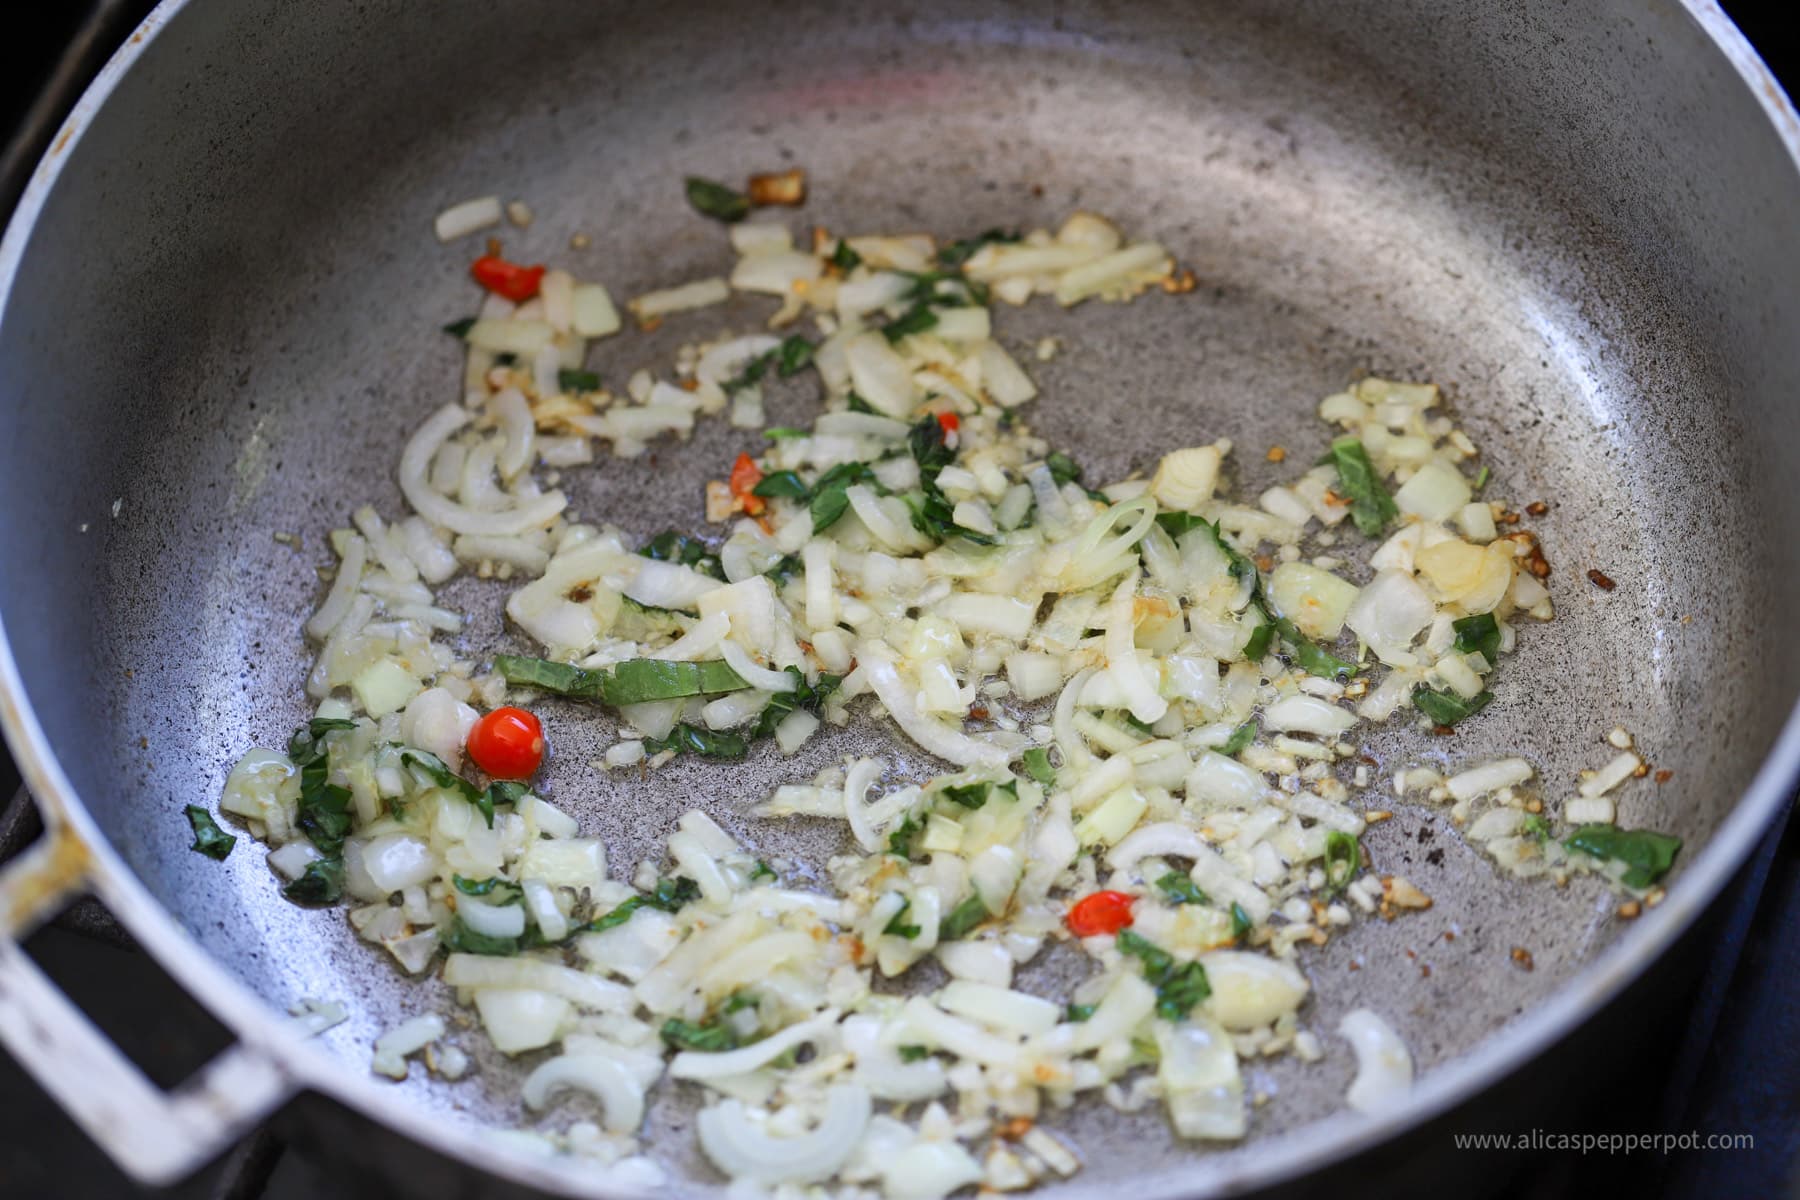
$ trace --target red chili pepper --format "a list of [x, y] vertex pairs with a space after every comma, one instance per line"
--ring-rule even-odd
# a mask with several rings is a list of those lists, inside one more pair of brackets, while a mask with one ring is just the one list
[[523, 303], [537, 294], [546, 269], [543, 265], [525, 267], [504, 260], [494, 255], [486, 255], [475, 260], [471, 268], [472, 275], [481, 286], [516, 303]]
[[960, 426], [959, 416], [953, 412], [941, 412], [936, 414], [936, 418], [943, 432], [947, 434], [957, 432]]
[[752, 516], [759, 516], [765, 509], [764, 499], [753, 494], [752, 489], [763, 479], [763, 473], [748, 453], [741, 453], [733, 465], [729, 478], [730, 493], [741, 503], [743, 511]]
[[497, 779], [526, 780], [536, 773], [543, 760], [545, 744], [541, 723], [535, 715], [524, 709], [507, 706], [492, 711], [481, 717], [471, 729], [467, 742], [469, 755], [481, 769]]
[[1067, 914], [1067, 923], [1071, 931], [1079, 937], [1116, 933], [1133, 923], [1131, 908], [1133, 896], [1115, 891], [1100, 891], [1087, 896], [1073, 905]]

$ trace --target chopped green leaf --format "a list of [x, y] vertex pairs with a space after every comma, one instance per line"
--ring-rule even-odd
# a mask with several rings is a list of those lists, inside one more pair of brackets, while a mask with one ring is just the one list
[[812, 363], [815, 350], [814, 344], [798, 334], [786, 337], [776, 351], [776, 359], [778, 374], [781, 378], [788, 378], [796, 374]]
[[1057, 777], [1055, 768], [1051, 765], [1048, 748], [1035, 747], [1025, 751], [1021, 757], [1021, 764], [1029, 776], [1046, 789], [1053, 788]]
[[904, 1063], [912, 1063], [920, 1061], [930, 1056], [930, 1051], [926, 1046], [909, 1044], [898, 1047], [898, 1055]]
[[672, 1017], [661, 1026], [660, 1035], [665, 1043], [676, 1049], [715, 1053], [737, 1049], [739, 1039], [727, 1024], [717, 1019], [698, 1024]]
[[1059, 488], [1071, 482], [1080, 483], [1083, 472], [1081, 467], [1064, 452], [1056, 451], [1048, 455], [1045, 461], [1053, 480]]
[[752, 489], [754, 495], [766, 498], [785, 498], [799, 500], [806, 500], [811, 491], [797, 473], [791, 470], [783, 470], [764, 475]]
[[888, 852], [906, 859], [911, 859], [914, 853], [913, 840], [922, 832], [924, 827], [914, 814], [909, 813], [896, 828], [891, 831], [888, 837]]
[[1276, 627], [1271, 623], [1266, 621], [1254, 627], [1244, 645], [1242, 652], [1244, 659], [1250, 662], [1259, 662], [1268, 655]]
[[1520, 834], [1530, 837], [1541, 844], [1549, 839], [1551, 832], [1549, 822], [1542, 816], [1538, 814], [1527, 814], [1520, 823]]
[[908, 336], [926, 331], [938, 325], [938, 317], [930, 307], [920, 304], [910, 309], [901, 316], [887, 323], [881, 330], [888, 342], [895, 343]]
[[1022, 240], [1021, 233], [994, 228], [985, 231], [975, 237], [954, 241], [939, 249], [936, 259], [941, 266], [947, 268], [960, 268], [971, 257], [985, 246], [992, 243], [1016, 243]]
[[189, 805], [184, 808], [195, 839], [190, 849], [222, 862], [235, 846], [236, 838], [219, 827], [208, 811], [200, 806]]
[[315, 860], [308, 864], [303, 875], [285, 886], [282, 893], [289, 899], [300, 903], [320, 905], [334, 903], [342, 896], [344, 887], [344, 867], [341, 858], [328, 857]]
[[1168, 898], [1170, 903], [1175, 905], [1190, 904], [1206, 905], [1210, 903], [1209, 898], [1185, 873], [1171, 870], [1156, 880], [1156, 885]]
[[724, 582], [723, 568], [718, 558], [700, 538], [670, 530], [658, 535], [637, 551], [640, 555], [657, 560], [674, 562], [690, 567]]
[[1202, 517], [1195, 514], [1175, 511], [1163, 511], [1156, 514], [1155, 521], [1175, 540], [1197, 527], [1206, 526], [1210, 528], [1211, 524]]
[[922, 931], [919, 925], [905, 922], [904, 918], [911, 906], [910, 898], [904, 898], [901, 907], [883, 928], [883, 933], [908, 939], [917, 938]]
[[1568, 850], [1599, 858], [1617, 860], [1628, 867], [1620, 881], [1632, 888], [1647, 888], [1669, 870], [1682, 845], [1680, 838], [1648, 830], [1624, 830], [1611, 825], [1593, 824], [1579, 827], [1562, 842]]
[[558, 387], [565, 392], [590, 391], [600, 390], [601, 379], [598, 373], [584, 370], [563, 368], [558, 370]]
[[1490, 666], [1497, 664], [1501, 637], [1498, 624], [1492, 613], [1482, 613], [1454, 620], [1452, 626], [1455, 633], [1455, 649], [1462, 653], [1480, 653]]
[[1241, 941], [1246, 937], [1255, 925], [1250, 916], [1240, 903], [1234, 901], [1230, 907], [1231, 923], [1231, 933], [1234, 940]]
[[1489, 466], [1483, 465], [1479, 471], [1473, 486], [1473, 490], [1477, 492], [1481, 491], [1489, 481], [1491, 477], [1491, 472]]
[[470, 879], [460, 875], [453, 875], [453, 885], [457, 891], [463, 894], [475, 896], [485, 896], [497, 894], [506, 898], [496, 903], [509, 903], [522, 895], [522, 891], [513, 883], [497, 876], [479, 880]]
[[854, 391], [849, 391], [846, 395], [846, 406], [848, 411], [868, 415], [877, 415], [874, 409], [867, 401]]
[[1361, 532], [1370, 537], [1378, 536], [1388, 523], [1398, 516], [1398, 509], [1369, 458], [1361, 442], [1353, 437], [1341, 437], [1331, 443], [1330, 458], [1339, 475], [1339, 487], [1351, 503], [1351, 517]]
[[1068, 1022], [1075, 1023], [1085, 1022], [1092, 1017], [1098, 1006], [1094, 1004], [1076, 1004], [1072, 1003], [1067, 1005], [1065, 1012], [1065, 1018]]
[[1324, 858], [1324, 871], [1327, 890], [1334, 894], [1342, 892], [1361, 869], [1361, 848], [1358, 839], [1353, 835], [1337, 830], [1327, 831]]
[[1418, 684], [1410, 695], [1414, 706], [1438, 726], [1452, 727], [1459, 722], [1486, 707], [1494, 699], [1493, 692], [1484, 690], [1472, 699], [1466, 700], [1453, 691], [1432, 689], [1424, 684]]
[[440, 788], [455, 792], [470, 803], [479, 807], [484, 794], [471, 783], [452, 771], [444, 761], [434, 754], [420, 750], [409, 748], [402, 751], [401, 758], [403, 763], [422, 771]]
[[668, 750], [677, 754], [692, 753], [702, 757], [733, 760], [745, 757], [748, 751], [748, 745], [743, 737], [733, 732], [708, 730], [683, 722], [677, 724], [668, 736], [662, 739], [646, 738], [644, 744], [647, 753], [656, 754]]
[[352, 826], [351, 808], [352, 794], [348, 788], [335, 785], [328, 785], [309, 794], [303, 793], [299, 803], [295, 825], [307, 834], [317, 848], [327, 856], [336, 856], [341, 852], [344, 840]]
[[1238, 726], [1224, 743], [1217, 748], [1217, 753], [1227, 757], [1234, 757], [1248, 747], [1254, 739], [1258, 731], [1258, 724], [1252, 719]]
[[973, 893], [960, 903], [941, 921], [939, 932], [940, 940], [959, 940], [989, 918], [989, 911], [978, 893]]
[[489, 935], [478, 932], [457, 915], [454, 919], [445, 943], [446, 948], [454, 952], [496, 957], [509, 957], [520, 953], [520, 938]]
[[632, 659], [616, 664], [604, 677], [600, 692], [606, 703], [615, 707], [648, 702], [745, 690], [749, 685], [723, 660], [678, 661], [655, 659]]
[[988, 781], [978, 781], [970, 784], [946, 786], [940, 791], [944, 797], [965, 808], [972, 810], [978, 810], [986, 804], [994, 785]]
[[513, 807], [529, 789], [525, 784], [514, 781], [494, 781], [482, 792], [475, 805], [483, 816], [487, 827], [491, 829], [493, 825], [495, 808], [499, 806]]
[[806, 438], [811, 436], [810, 430], [793, 427], [771, 427], [763, 430], [763, 437], [773, 440], [780, 440]]
[[868, 463], [850, 462], [831, 467], [813, 483], [810, 507], [814, 534], [821, 533], [835, 523], [849, 507], [847, 489], [854, 484], [872, 482], [875, 477]]
[[538, 658], [508, 655], [496, 655], [493, 660], [494, 668], [510, 685], [530, 687], [555, 694], [580, 699], [600, 699], [606, 673]]
[[834, 266], [846, 274], [862, 263], [862, 258], [851, 246], [847, 238], [839, 238], [836, 246], [828, 261]]
[[670, 913], [676, 912], [688, 902], [698, 897], [700, 891], [694, 881], [686, 877], [660, 879], [651, 893], [634, 895], [607, 913], [589, 922], [582, 929], [587, 932], [600, 932], [625, 923], [638, 909], [647, 907]]
[[1139, 958], [1142, 962], [1145, 979], [1156, 988], [1158, 997], [1156, 1007], [1157, 1014], [1168, 1020], [1177, 1021], [1185, 1017], [1192, 1008], [1210, 994], [1210, 986], [1203, 967], [1197, 960], [1177, 966], [1172, 955], [1129, 929], [1118, 933], [1116, 944], [1121, 953]]
[[685, 193], [689, 204], [702, 215], [726, 223], [738, 222], [748, 215], [752, 203], [747, 195], [713, 181], [691, 176], [685, 179]]
[[476, 321], [475, 317], [469, 317], [441, 326], [444, 332], [454, 337], [461, 339], [465, 338]]
[[809, 684], [798, 668], [791, 665], [784, 670], [794, 677], [796, 686], [791, 691], [774, 693], [760, 714], [749, 735], [754, 739], [772, 736], [780, 722], [799, 707], [816, 714], [824, 702], [841, 684], [842, 676], [822, 672], [816, 684]]

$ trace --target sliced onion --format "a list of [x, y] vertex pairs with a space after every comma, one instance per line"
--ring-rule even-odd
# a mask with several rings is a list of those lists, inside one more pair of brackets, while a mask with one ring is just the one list
[[323, 640], [347, 615], [358, 590], [367, 561], [368, 548], [364, 538], [349, 533], [340, 542], [341, 561], [332, 585], [325, 600], [306, 624], [306, 632], [316, 640]]
[[1158, 694], [1157, 683], [1152, 680], [1135, 645], [1135, 603], [1138, 580], [1134, 575], [1128, 575], [1116, 589], [1109, 609], [1105, 639], [1109, 675], [1117, 684], [1126, 699], [1128, 708], [1136, 719], [1148, 725], [1160, 719], [1168, 710], [1168, 703]]
[[846, 359], [851, 379], [858, 394], [880, 413], [898, 419], [909, 418], [914, 407], [915, 386], [910, 368], [879, 332], [867, 331], [852, 337], [845, 346]]
[[1375, 1113], [1399, 1099], [1411, 1087], [1413, 1075], [1412, 1058], [1400, 1036], [1377, 1014], [1365, 1008], [1347, 1013], [1339, 1025], [1339, 1033], [1351, 1043], [1357, 1059], [1357, 1074], [1346, 1093], [1346, 1102], [1353, 1110], [1364, 1113]]
[[818, 1182], [831, 1176], [848, 1160], [870, 1119], [871, 1101], [867, 1090], [847, 1083], [830, 1088], [823, 1104], [824, 1118], [813, 1131], [798, 1137], [787, 1138], [772, 1136], [752, 1122], [740, 1101], [732, 1099], [701, 1111], [695, 1120], [701, 1147], [715, 1166], [732, 1178], [761, 1184]]
[[961, 766], [1003, 768], [1008, 760], [1007, 753], [995, 745], [981, 741], [921, 713], [910, 688], [902, 681], [889, 651], [882, 643], [865, 642], [860, 646], [858, 658], [872, 689], [900, 728], [924, 750]]
[[733, 671], [753, 687], [764, 691], [784, 693], [794, 691], [798, 684], [794, 675], [786, 671], [778, 671], [763, 667], [755, 663], [744, 649], [733, 641], [726, 639], [719, 643], [720, 655]]
[[534, 1111], [545, 1108], [555, 1092], [571, 1088], [586, 1092], [600, 1101], [605, 1115], [605, 1128], [614, 1133], [630, 1133], [638, 1128], [644, 1116], [644, 1091], [626, 1068], [613, 1058], [598, 1054], [566, 1054], [547, 1060], [531, 1072], [522, 1085], [521, 1094], [525, 1104]]
[[502, 512], [476, 512], [454, 502], [429, 487], [426, 477], [434, 455], [445, 441], [471, 419], [471, 414], [457, 404], [447, 404], [430, 417], [408, 441], [399, 466], [399, 484], [409, 503], [424, 519], [460, 534], [514, 535], [548, 524], [567, 507], [561, 491], [551, 491], [526, 504]]
[[1160, 822], [1138, 828], [1107, 852], [1107, 860], [1112, 869], [1129, 872], [1141, 859], [1148, 857], [1193, 859], [1206, 849], [1206, 845], [1196, 830], [1175, 822]]
[[829, 1036], [835, 1028], [840, 1014], [837, 1009], [828, 1009], [815, 1017], [791, 1026], [762, 1040], [735, 1050], [713, 1053], [688, 1050], [680, 1052], [670, 1061], [669, 1074], [676, 1079], [711, 1080], [740, 1075], [763, 1067], [791, 1049]]
[[526, 923], [524, 909], [517, 905], [490, 905], [471, 897], [460, 897], [457, 906], [457, 915], [470, 929], [485, 937], [508, 938], [522, 936]]
[[529, 957], [504, 957], [454, 953], [445, 961], [443, 980], [452, 987], [475, 989], [525, 989], [554, 995], [586, 1009], [601, 1012], [628, 1013], [634, 1004], [628, 988], [584, 971]]
[[488, 403], [505, 437], [505, 446], [498, 456], [497, 465], [502, 478], [510, 480], [531, 464], [535, 446], [535, 423], [530, 407], [523, 394], [515, 388], [507, 387], [495, 394]]

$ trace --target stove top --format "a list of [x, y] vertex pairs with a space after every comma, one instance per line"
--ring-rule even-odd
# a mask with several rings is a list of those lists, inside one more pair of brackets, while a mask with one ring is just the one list
[[[1587, 1132], [1749, 1134], [1754, 1150], [1616, 1154], [1539, 1151], [1491, 1152], [1512, 1196], [1549, 1198], [1589, 1192], [1672, 1198], [1796, 1195], [1800, 1131], [1800, 1006], [1791, 1001], [1790, 982], [1800, 978], [1800, 821], [1768, 842], [1734, 885], [1707, 969], [1665, 1027], [1645, 1027], [1637, 1066], [1611, 1081], [1609, 1104], [1593, 1115]], [[140, 1189], [118, 1172], [15, 1064], [0, 1051], [0, 1196], [10, 1200], [118, 1200], [155, 1195], [170, 1200], [294, 1200], [346, 1193], [346, 1181], [265, 1130], [192, 1180], [162, 1192]], [[173, 1084], [220, 1047], [220, 1029], [101, 915], [90, 909], [74, 911], [29, 939], [26, 949], [156, 1080]], [[9, 30], [0, 80], [0, 131], [13, 139], [0, 164], [0, 211], [9, 211], [26, 176], [80, 87], [151, 6], [146, 0], [99, 0], [92, 4], [39, 5], [34, 26]], [[1784, 10], [1742, 3], [1726, 6], [1784, 80], [1800, 79], [1800, 54]], [[16, 846], [32, 826], [21, 795], [9, 818], [0, 814], [0, 854]], [[18, 790], [18, 773], [0, 746], [0, 805]]]

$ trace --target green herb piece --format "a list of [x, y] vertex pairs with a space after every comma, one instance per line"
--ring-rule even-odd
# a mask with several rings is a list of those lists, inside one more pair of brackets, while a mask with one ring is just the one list
[[1326, 833], [1324, 861], [1324, 871], [1327, 890], [1334, 894], [1342, 892], [1361, 869], [1361, 848], [1357, 838], [1345, 832], [1333, 830]]
[[797, 334], [786, 337], [775, 352], [778, 375], [782, 378], [788, 378], [796, 374], [812, 363], [815, 350], [814, 344]]
[[1163, 511], [1156, 514], [1155, 521], [1173, 539], [1177, 539], [1196, 528], [1203, 526], [1211, 528], [1211, 523], [1196, 514], [1172, 511]]
[[757, 859], [748, 877], [751, 882], [764, 880], [779, 881], [779, 875], [765, 860]]
[[841, 271], [847, 274], [862, 263], [862, 258], [851, 246], [847, 238], [839, 238], [836, 246], [828, 261]]
[[1482, 613], [1453, 621], [1452, 626], [1455, 633], [1455, 649], [1462, 653], [1480, 653], [1490, 666], [1497, 664], [1501, 637], [1498, 624], [1492, 613]]
[[743, 989], [739, 989], [728, 996], [721, 1009], [722, 1013], [729, 1015], [737, 1012], [756, 1007], [760, 1001], [756, 995]]
[[917, 305], [882, 327], [882, 333], [891, 345], [908, 336], [926, 331], [938, 325], [938, 316], [926, 305]]
[[653, 659], [632, 659], [617, 664], [605, 675], [600, 694], [606, 703], [615, 707], [648, 702], [745, 690], [749, 685], [723, 660], [713, 659], [690, 662]]
[[911, 859], [914, 853], [913, 840], [924, 830], [924, 825], [914, 815], [909, 813], [896, 828], [891, 831], [888, 837], [888, 852], [905, 859]]
[[308, 794], [303, 791], [295, 823], [298, 828], [307, 834], [316, 847], [327, 856], [336, 856], [341, 852], [344, 840], [352, 826], [351, 808], [352, 794], [349, 789], [335, 785], [327, 785]]
[[1484, 690], [1472, 699], [1466, 700], [1453, 691], [1432, 689], [1424, 684], [1418, 684], [1410, 695], [1414, 706], [1438, 726], [1452, 727], [1462, 720], [1484, 709], [1494, 699], [1493, 692]]
[[835, 523], [849, 507], [847, 489], [858, 483], [872, 482], [875, 477], [867, 463], [851, 462], [834, 466], [821, 475], [813, 484], [810, 506], [814, 534], [821, 533]]
[[719, 183], [702, 178], [689, 176], [685, 181], [685, 193], [689, 204], [700, 214], [725, 223], [735, 223], [747, 216], [752, 205], [747, 195]]
[[898, 1048], [898, 1053], [901, 1060], [906, 1063], [912, 1063], [920, 1061], [930, 1056], [930, 1051], [925, 1045], [903, 1045]]
[[810, 430], [793, 427], [771, 427], [763, 430], [763, 437], [773, 440], [780, 440], [806, 438], [811, 436]]
[[1245, 722], [1236, 728], [1225, 742], [1217, 748], [1217, 753], [1227, 757], [1234, 757], [1248, 747], [1254, 739], [1258, 731], [1257, 723], [1254, 719]]
[[563, 368], [558, 370], [558, 387], [565, 392], [590, 391], [600, 390], [601, 379], [598, 373], [584, 370]]
[[513, 807], [529, 790], [526, 784], [514, 781], [494, 781], [483, 791], [475, 802], [477, 808], [483, 816], [487, 827], [493, 828], [495, 809], [499, 806]]
[[656, 754], [666, 750], [679, 754], [689, 753], [708, 758], [734, 760], [744, 758], [748, 751], [748, 744], [742, 736], [730, 731], [712, 731], [683, 722], [677, 724], [668, 736], [662, 739], [646, 738], [644, 744], [647, 754]]
[[1259, 662], [1266, 657], [1272, 644], [1275, 628], [1272, 623], [1266, 621], [1255, 626], [1246, 640], [1242, 651], [1243, 657], [1250, 662]]
[[1082, 468], [1064, 452], [1054, 451], [1044, 460], [1054, 482], [1060, 487], [1071, 482], [1079, 483], [1082, 477]]
[[1254, 924], [1250, 916], [1240, 903], [1233, 901], [1230, 911], [1231, 919], [1231, 935], [1235, 941], [1242, 941], [1251, 931]]
[[1520, 831], [1523, 835], [1528, 836], [1541, 844], [1549, 839], [1551, 832], [1549, 822], [1542, 816], [1538, 814], [1528, 814], [1521, 822]]
[[409, 748], [402, 751], [401, 758], [403, 763], [421, 770], [440, 788], [454, 792], [479, 809], [485, 797], [485, 793], [451, 770], [445, 762], [433, 753]]
[[299, 903], [321, 905], [334, 903], [342, 897], [344, 886], [344, 867], [341, 858], [328, 857], [315, 860], [308, 864], [303, 875], [285, 886], [282, 892], [287, 898]]
[[957, 536], [979, 545], [991, 545], [995, 541], [992, 537], [957, 524], [954, 519], [954, 509], [937, 485], [936, 480], [943, 469], [955, 461], [956, 451], [949, 447], [945, 428], [936, 416], [927, 416], [911, 428], [908, 439], [910, 451], [920, 470], [920, 498], [907, 498], [914, 526], [921, 532], [941, 542]]
[[799, 555], [790, 554], [782, 556], [761, 573], [776, 580], [778, 584], [785, 584], [793, 577], [803, 573], [803, 562]]
[[1157, 1014], [1171, 1021], [1178, 1021], [1185, 1017], [1192, 1008], [1210, 994], [1210, 986], [1202, 965], [1196, 960], [1177, 966], [1172, 955], [1129, 929], [1118, 933], [1116, 944], [1121, 953], [1139, 958], [1143, 964], [1144, 978], [1156, 988], [1158, 997], [1156, 1007]]
[[1090, 1019], [1094, 1014], [1098, 1006], [1094, 1004], [1071, 1004], [1066, 1005], [1065, 1018], [1070, 1023], [1081, 1023]]
[[1491, 472], [1489, 466], [1483, 465], [1479, 471], [1473, 486], [1473, 490], [1477, 492], [1481, 491], [1489, 481], [1491, 477]]
[[225, 860], [235, 845], [237, 838], [220, 828], [207, 810], [197, 805], [189, 805], [184, 809], [194, 836], [194, 841], [190, 849], [219, 861]]
[[764, 475], [752, 489], [752, 494], [766, 498], [785, 498], [799, 500], [806, 500], [811, 491], [797, 473], [791, 470], [785, 470]]
[[698, 1024], [672, 1017], [661, 1026], [660, 1035], [665, 1043], [676, 1049], [718, 1053], [736, 1049], [739, 1043], [736, 1035], [728, 1025], [717, 1019]]
[[987, 781], [980, 781], [970, 784], [946, 786], [940, 792], [947, 799], [969, 810], [978, 810], [986, 804], [994, 785]]
[[723, 568], [718, 558], [700, 538], [674, 531], [665, 531], [639, 549], [638, 554], [655, 560], [675, 562], [695, 569], [723, 582], [725, 578]]
[[473, 317], [468, 317], [442, 326], [443, 332], [459, 339], [465, 339], [468, 333], [477, 320]]
[[1166, 873], [1156, 881], [1156, 885], [1168, 898], [1170, 903], [1175, 905], [1190, 904], [1206, 905], [1210, 903], [1209, 898], [1185, 873], [1173, 870]]
[[638, 909], [647, 907], [674, 914], [688, 902], [699, 896], [698, 884], [686, 877], [660, 879], [651, 893], [634, 895], [607, 913], [591, 921], [582, 928], [587, 932], [600, 932], [625, 923]]
[[867, 401], [854, 391], [849, 391], [846, 395], [846, 406], [848, 411], [868, 415], [877, 415], [874, 409]]
[[773, 693], [751, 730], [750, 737], [756, 739], [772, 736], [780, 722], [799, 707], [816, 714], [825, 701], [841, 684], [842, 676], [826, 673], [821, 674], [816, 684], [809, 684], [797, 667], [790, 666], [784, 669], [795, 679], [795, 687], [790, 691]]
[[1140, 720], [1128, 711], [1121, 714], [1124, 724], [1143, 738], [1149, 739], [1157, 737], [1151, 726]]
[[1378, 536], [1388, 523], [1398, 517], [1398, 509], [1382, 482], [1361, 442], [1353, 437], [1342, 437], [1332, 441], [1329, 456], [1339, 475], [1339, 487], [1351, 503], [1351, 517], [1361, 532], [1370, 537]]
[[883, 933], [908, 939], [917, 938], [923, 930], [919, 925], [905, 922], [904, 919], [911, 906], [910, 898], [903, 898], [903, 903], [883, 929]]
[[1025, 751], [1021, 757], [1021, 765], [1029, 776], [1047, 790], [1053, 788], [1057, 777], [1055, 768], [1051, 765], [1048, 748], [1035, 747]]
[[516, 884], [496, 876], [480, 880], [474, 880], [458, 875], [453, 875], [453, 885], [457, 891], [465, 895], [478, 896], [498, 895], [503, 898], [495, 903], [510, 903], [522, 896], [522, 890]]
[[529, 687], [554, 694], [580, 699], [599, 699], [606, 679], [604, 672], [538, 658], [508, 655], [495, 655], [493, 661], [494, 669], [511, 685]]
[[1595, 824], [1580, 826], [1562, 842], [1567, 849], [1597, 858], [1617, 860], [1628, 867], [1620, 881], [1632, 888], [1647, 888], [1669, 870], [1682, 845], [1680, 838], [1647, 830], [1624, 830], [1611, 825]]
[[975, 254], [988, 244], [998, 244], [1017, 243], [1023, 239], [1019, 232], [992, 228], [974, 237], [951, 242], [939, 250], [936, 257], [939, 264], [945, 268], [960, 268]]
[[989, 918], [989, 911], [978, 893], [973, 893], [960, 903], [940, 922], [939, 940], [959, 940]]

